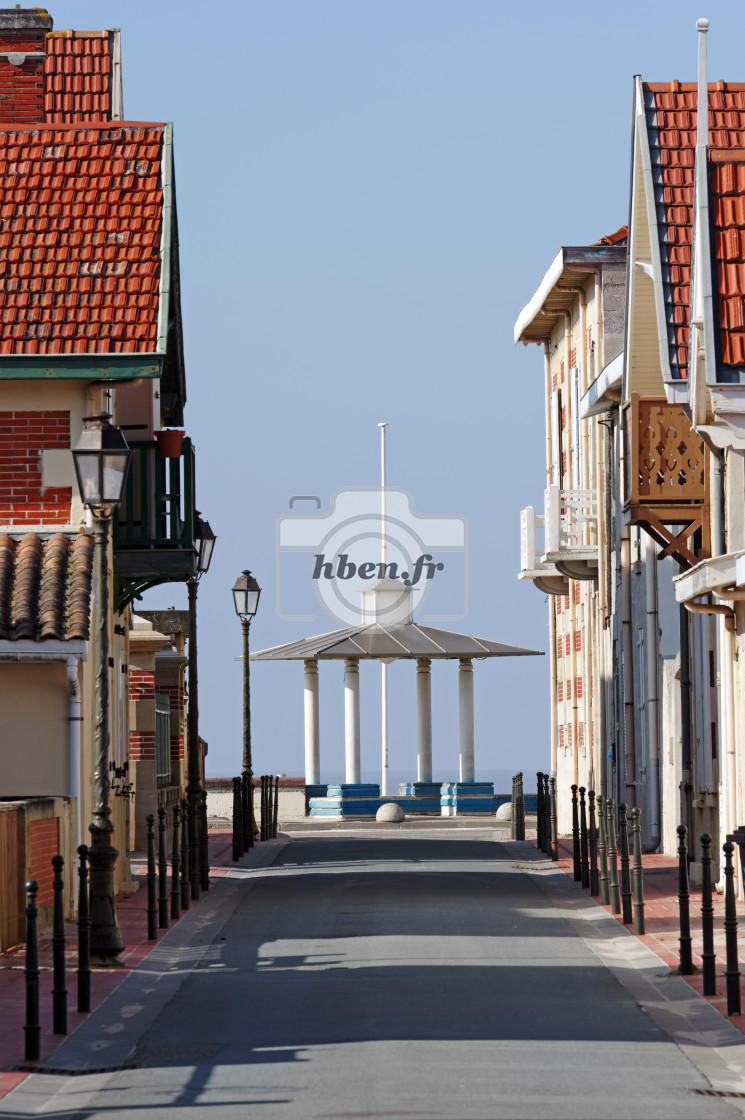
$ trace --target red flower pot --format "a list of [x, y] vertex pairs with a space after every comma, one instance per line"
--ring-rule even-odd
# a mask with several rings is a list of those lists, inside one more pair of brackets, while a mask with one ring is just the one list
[[163, 429], [155, 432], [155, 437], [158, 444], [159, 453], [161, 458], [180, 458], [185, 431], [177, 429]]

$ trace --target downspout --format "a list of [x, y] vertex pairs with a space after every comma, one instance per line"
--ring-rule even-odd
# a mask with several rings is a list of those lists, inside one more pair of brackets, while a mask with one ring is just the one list
[[81, 770], [81, 726], [82, 717], [80, 713], [81, 707], [79, 673], [79, 659], [71, 656], [66, 659], [67, 676], [69, 691], [69, 776], [70, 796], [76, 798], [77, 810], [77, 845], [82, 844], [82, 815], [80, 774]]
[[553, 435], [552, 412], [552, 389], [550, 359], [550, 341], [545, 339], [544, 344], [545, 401], [545, 422], [547, 443], [546, 470], [547, 487], [553, 485]]
[[[571, 728], [574, 784], [580, 785], [579, 764], [578, 719], [578, 709], [576, 685], [576, 672], [577, 662], [574, 639], [577, 626], [574, 582], [573, 580], [570, 595], [570, 678], [572, 687]], [[575, 432], [575, 396], [572, 391], [571, 370], [572, 324], [571, 311], [563, 311], [565, 322], [565, 336], [567, 380], [568, 385], [569, 423], [566, 430]], [[567, 457], [567, 463], [569, 479], [569, 490], [577, 486], [575, 458], [578, 453], [576, 442], [573, 438], [572, 455]]]
[[551, 776], [557, 777], [558, 756], [557, 743], [557, 668], [555, 596], [549, 596], [549, 603], [550, 668], [550, 765]]
[[654, 543], [650, 537], [645, 534], [645, 568], [647, 621], [646, 630], [647, 656], [646, 660], [647, 676], [647, 712], [649, 752], [649, 781], [650, 837], [646, 851], [656, 851], [661, 841], [660, 814], [659, 732], [658, 721], [658, 624], [656, 555]]
[[633, 656], [630, 577], [630, 543], [629, 526], [624, 524], [622, 528], [621, 543], [622, 630], [623, 664], [622, 682], [624, 705], [624, 748], [626, 799], [627, 805], [636, 806], [636, 768], [635, 745], [634, 709]]

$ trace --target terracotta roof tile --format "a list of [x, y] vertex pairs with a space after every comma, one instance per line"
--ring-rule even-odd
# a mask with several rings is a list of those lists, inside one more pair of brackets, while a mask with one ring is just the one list
[[83, 534], [73, 539], [61, 533], [45, 539], [31, 533], [18, 541], [9, 536], [0, 536], [0, 640], [85, 639], [89, 638], [93, 555], [93, 538]]
[[[644, 94], [657, 201], [664, 216], [659, 224], [671, 367], [675, 376], [686, 378], [688, 355], [688, 308], [690, 301], [690, 253], [697, 112], [697, 88], [694, 83], [645, 83]], [[720, 300], [729, 303], [729, 296], [739, 301], [745, 293], [745, 257], [740, 236], [740, 226], [745, 233], [745, 165], [724, 162], [714, 166], [712, 194], [715, 227], [714, 248], [721, 283]], [[717, 158], [727, 160], [740, 153], [745, 145], [745, 84], [717, 82], [709, 84], [709, 144]], [[723, 361], [739, 363], [739, 342], [729, 341], [730, 323], [735, 321], [741, 309], [720, 308]], [[721, 177], [721, 187], [717, 182], [718, 173]]]
[[[160, 169], [164, 126], [118, 123], [109, 127], [0, 132], [0, 353], [152, 352], [156, 349], [160, 271], [160, 231], [163, 203]], [[141, 295], [135, 302], [131, 297], [133, 290]]]

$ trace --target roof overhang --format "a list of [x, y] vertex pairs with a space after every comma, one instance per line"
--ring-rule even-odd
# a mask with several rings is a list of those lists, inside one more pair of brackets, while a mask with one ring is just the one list
[[476, 659], [496, 657], [543, 655], [541, 651], [509, 645], [411, 622], [396, 626], [385, 627], [376, 623], [348, 628], [285, 644], [250, 654], [251, 661], [366, 659], [373, 660], [384, 658], [393, 660], [425, 658], [436, 659]]
[[34, 640], [30, 639], [0, 639], [0, 661], [35, 662], [65, 661], [69, 658], [86, 661], [87, 657], [88, 642], [82, 639], [71, 639], [67, 640], [51, 639]]
[[624, 352], [622, 351], [606, 365], [595, 380], [589, 387], [580, 402], [580, 418], [585, 419], [605, 412], [619, 404], [621, 400], [624, 365]]
[[588, 246], [561, 247], [533, 296], [520, 312], [515, 323], [514, 342], [539, 343], [549, 339], [557, 318], [570, 309], [575, 293], [562, 289], [583, 286], [601, 266], [611, 264], [623, 265], [626, 261], [627, 249], [625, 245], [594, 245]]

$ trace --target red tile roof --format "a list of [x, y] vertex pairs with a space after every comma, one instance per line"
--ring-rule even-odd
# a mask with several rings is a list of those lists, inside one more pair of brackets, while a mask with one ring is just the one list
[[607, 246], [626, 243], [628, 239], [628, 225], [623, 225], [613, 233], [602, 237], [594, 244], [601, 246]]
[[45, 540], [31, 533], [18, 541], [9, 536], [0, 536], [0, 640], [88, 639], [91, 601], [91, 585], [93, 558], [93, 542], [91, 537], [84, 534], [72, 539], [62, 534], [57, 534]]
[[163, 210], [162, 163], [164, 125], [129, 123], [101, 127], [0, 130], [0, 354], [123, 352], [153, 352], [156, 348], [159, 300], [161, 227]]
[[[667, 83], [644, 83], [644, 93], [656, 198], [665, 218], [658, 222], [672, 376], [687, 377], [692, 219], [697, 112], [697, 85], [677, 82]], [[745, 358], [745, 346], [739, 332], [731, 329], [742, 313], [742, 301], [745, 296], [745, 256], [732, 257], [739, 226], [745, 226], [745, 206], [736, 189], [722, 189], [725, 182], [731, 188], [734, 180], [715, 171], [712, 184], [715, 218], [715, 251], [721, 285], [720, 298], [720, 315], [722, 330], [722, 357], [725, 364], [741, 364]], [[745, 148], [745, 83], [709, 83], [709, 142], [712, 161], [726, 160]]]
[[92, 32], [66, 31], [49, 33], [46, 37], [47, 56], [44, 66], [44, 119], [50, 123], [68, 123], [101, 122], [111, 119], [112, 99], [112, 82], [111, 31]]

